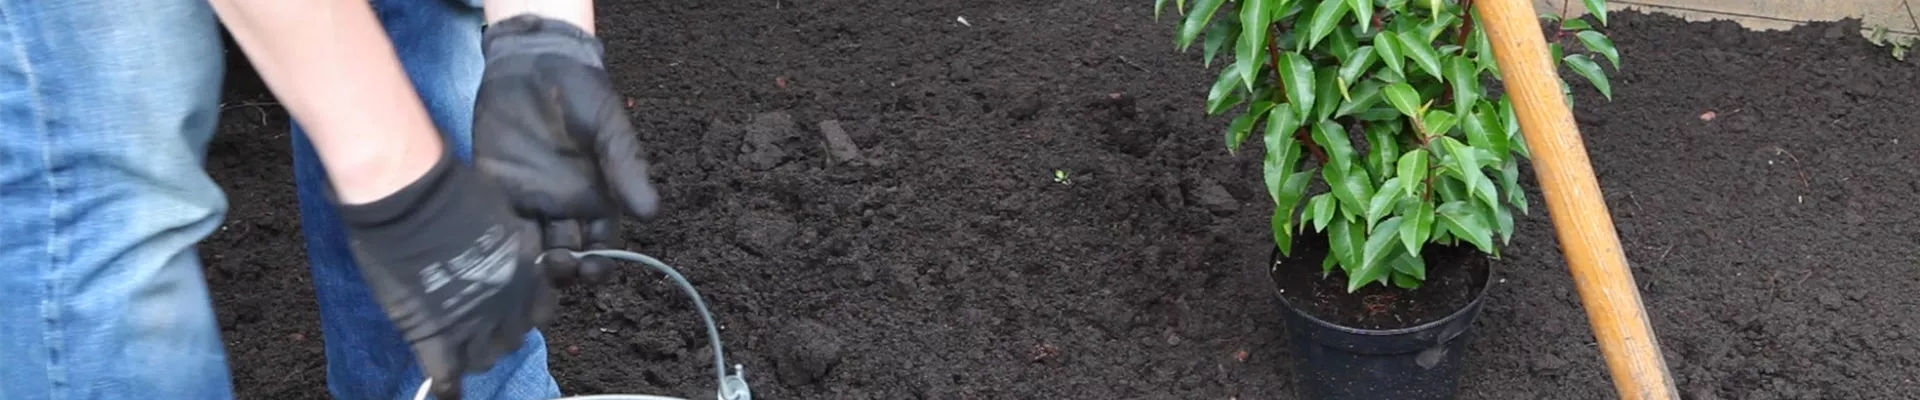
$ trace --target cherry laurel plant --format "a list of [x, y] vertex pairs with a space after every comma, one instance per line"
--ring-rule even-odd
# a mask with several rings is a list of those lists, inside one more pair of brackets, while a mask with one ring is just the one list
[[[1203, 36], [1203, 66], [1212, 67], [1217, 53], [1230, 57], [1205, 99], [1208, 116], [1241, 110], [1224, 129], [1228, 152], [1238, 152], [1247, 138], [1258, 132], [1265, 144], [1264, 181], [1275, 206], [1271, 221], [1274, 240], [1282, 253], [1291, 256], [1293, 238], [1309, 229], [1326, 234], [1330, 249], [1322, 265], [1328, 275], [1337, 267], [1347, 275], [1349, 293], [1374, 283], [1414, 290], [1424, 282], [1427, 268], [1421, 252], [1429, 243], [1456, 247], [1463, 241], [1495, 258], [1514, 232], [1514, 207], [1525, 215], [1528, 205], [1519, 181], [1519, 157], [1530, 157], [1509, 99], [1483, 84], [1500, 76], [1486, 31], [1476, 23], [1470, 0], [1172, 0], [1181, 19], [1176, 31], [1176, 49], [1186, 51]], [[1619, 55], [1607, 35], [1593, 30], [1587, 20], [1545, 15], [1553, 39], [1570, 35], [1618, 69]], [[1610, 101], [1609, 80], [1592, 54], [1564, 54], [1557, 40], [1550, 41], [1554, 59], [1586, 78]], [[1604, 0], [1583, 0], [1602, 26], [1607, 21]], [[1307, 197], [1315, 176], [1325, 180], [1327, 192]], [[1160, 19], [1169, 0], [1155, 0], [1154, 18]], [[1560, 81], [1571, 104], [1571, 87]]]

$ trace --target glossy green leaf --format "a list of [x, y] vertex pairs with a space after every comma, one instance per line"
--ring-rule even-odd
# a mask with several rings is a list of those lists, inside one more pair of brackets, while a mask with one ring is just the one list
[[1380, 221], [1405, 194], [1402, 188], [1402, 180], [1398, 176], [1386, 180], [1378, 189], [1368, 203], [1365, 213], [1364, 220], [1370, 226]]
[[1446, 135], [1454, 128], [1459, 121], [1459, 117], [1452, 113], [1442, 110], [1430, 110], [1419, 122], [1423, 125], [1426, 130], [1424, 134], [1430, 137], [1436, 137]]
[[1155, 0], [1154, 7], [1154, 18], [1157, 22], [1160, 19], [1163, 12], [1164, 7], [1168, 0]]
[[1594, 15], [1602, 25], [1607, 24], [1608, 16], [1607, 18], [1608, 12], [1605, 5], [1605, 0], [1583, 0], [1584, 5], [1586, 6], [1590, 13]]
[[1444, 78], [1439, 56], [1430, 42], [1423, 38], [1406, 35], [1398, 35], [1399, 49], [1430, 75], [1437, 78]]
[[1338, 117], [1351, 115], [1371, 109], [1382, 100], [1382, 89], [1386, 84], [1376, 80], [1367, 80], [1353, 86], [1348, 97], [1335, 112], [1334, 116]]
[[1461, 123], [1470, 144], [1475, 148], [1488, 150], [1494, 154], [1494, 160], [1504, 159], [1509, 150], [1508, 142], [1504, 132], [1495, 132], [1499, 129], [1498, 114], [1490, 102], [1481, 101], [1471, 110], [1472, 114], [1465, 117]]
[[1471, 36], [1472, 45], [1474, 50], [1476, 60], [1482, 69], [1492, 73], [1496, 77], [1501, 76], [1497, 59], [1489, 38], [1484, 30], [1476, 30]]
[[1404, 57], [1401, 52], [1397, 34], [1391, 31], [1383, 31], [1375, 35], [1372, 44], [1380, 59], [1389, 70], [1396, 74], [1404, 75]]
[[1436, 210], [1436, 219], [1442, 227], [1457, 237], [1467, 240], [1486, 253], [1492, 253], [1496, 250], [1493, 245], [1491, 228], [1486, 223], [1487, 219], [1479, 213], [1483, 210], [1463, 201], [1455, 201], [1441, 205]]
[[[1400, 274], [1405, 275], [1417, 281], [1423, 281], [1427, 278], [1426, 270], [1426, 266], [1422, 257], [1417, 256], [1418, 252], [1417, 251], [1397, 251], [1391, 262], [1394, 270]], [[1402, 226], [1412, 223], [1411, 221], [1406, 221]]]
[[1430, 239], [1435, 220], [1435, 207], [1431, 202], [1423, 201], [1417, 201], [1406, 211], [1401, 212], [1406, 219], [1398, 233], [1408, 252], [1417, 254], [1423, 248], [1425, 243]]
[[[1345, 170], [1352, 168], [1354, 158], [1356, 154], [1348, 134], [1339, 124], [1329, 120], [1322, 120], [1312, 126], [1312, 137], [1322, 148], [1327, 154], [1331, 169]], [[1361, 182], [1366, 185], [1372, 182]]]
[[1358, 27], [1364, 32], [1372, 26], [1372, 21], [1374, 9], [1373, 0], [1344, 0], [1348, 3], [1347, 8], [1353, 11]]
[[1491, 208], [1499, 207], [1499, 203], [1497, 195], [1498, 192], [1492, 179], [1486, 177], [1483, 170], [1476, 169], [1469, 175], [1477, 175], [1478, 177], [1469, 181], [1472, 186], [1469, 188], [1470, 194], [1481, 201], [1481, 204]]
[[1564, 53], [1564, 48], [1560, 43], [1556, 42], [1550, 42], [1549, 44], [1550, 56], [1554, 59], [1560, 59]]
[[1400, 217], [1392, 217], [1380, 222], [1365, 239], [1362, 252], [1362, 261], [1357, 273], [1351, 274], [1349, 278], [1348, 291], [1352, 292], [1363, 286], [1368, 282], [1377, 280], [1392, 270], [1388, 257], [1393, 253], [1396, 235], [1402, 223]]
[[1600, 53], [1608, 59], [1617, 71], [1620, 67], [1619, 53], [1610, 39], [1605, 34], [1595, 31], [1583, 31], [1575, 35], [1588, 50]]
[[1288, 211], [1275, 208], [1271, 216], [1270, 225], [1275, 244], [1281, 252], [1283, 256], [1291, 256], [1293, 233], [1292, 227], [1291, 215]]
[[1479, 69], [1470, 59], [1460, 56], [1446, 56], [1447, 62], [1445, 66], [1448, 82], [1451, 86], [1454, 96], [1454, 113], [1463, 116], [1467, 115], [1478, 102], [1480, 94], [1480, 82]]
[[1191, 12], [1187, 14], [1176, 39], [1178, 48], [1183, 51], [1187, 50], [1204, 29], [1211, 21], [1216, 12], [1225, 0], [1196, 0]]
[[1418, 111], [1421, 105], [1419, 93], [1409, 84], [1402, 82], [1397, 82], [1388, 85], [1383, 89], [1386, 100], [1397, 110], [1409, 117], [1419, 118]]
[[1313, 108], [1313, 112], [1310, 116], [1311, 120], [1326, 120], [1334, 114], [1342, 102], [1340, 83], [1338, 77], [1338, 71], [1334, 68], [1316, 68], [1315, 89], [1315, 97], [1316, 103]]
[[1578, 31], [1587, 30], [1592, 28], [1590, 23], [1583, 19], [1579, 18], [1569, 18], [1564, 21], [1561, 26], [1562, 30]]
[[1307, 23], [1306, 30], [1309, 36], [1304, 47], [1310, 49], [1316, 47], [1318, 43], [1340, 25], [1340, 21], [1348, 11], [1347, 2], [1338, 0], [1320, 1]]
[[1341, 80], [1345, 82], [1353, 82], [1360, 77], [1361, 73], [1366, 72], [1376, 59], [1375, 54], [1374, 46], [1365, 46], [1359, 48], [1343, 61], [1338, 71], [1338, 75]]
[[1315, 228], [1316, 232], [1323, 232], [1329, 224], [1334, 221], [1336, 208], [1336, 201], [1331, 193], [1323, 193], [1313, 197], [1308, 201], [1307, 212]]
[[1428, 175], [1428, 154], [1426, 149], [1413, 149], [1401, 155], [1397, 163], [1397, 172], [1399, 177], [1407, 178], [1409, 184], [1401, 185], [1405, 196], [1414, 196], [1422, 185], [1411, 183], [1424, 181]]
[[1210, 90], [1207, 99], [1207, 114], [1216, 115], [1238, 105], [1244, 101], [1239, 94], [1238, 85], [1240, 85], [1239, 75], [1232, 70], [1222, 72]]
[[1507, 200], [1510, 205], [1517, 208], [1524, 214], [1528, 214], [1528, 204], [1525, 197], [1526, 195], [1519, 183], [1519, 179], [1518, 160], [1510, 158], [1503, 163], [1501, 171], [1501, 183], [1502, 189], [1507, 195]]
[[1226, 136], [1229, 152], [1237, 152], [1240, 146], [1249, 135], [1253, 127], [1275, 104], [1269, 101], [1259, 100], [1251, 106], [1249, 111], [1235, 118], [1230, 124]]
[[1451, 167], [1458, 172], [1460, 177], [1465, 184], [1469, 195], [1490, 203], [1497, 203], [1493, 184], [1481, 171], [1479, 158], [1474, 149], [1450, 137], [1441, 138], [1444, 147], [1449, 151]]
[[1401, 154], [1399, 137], [1401, 124], [1388, 123], [1364, 124], [1368, 142], [1371, 146], [1367, 153], [1368, 168], [1372, 171], [1377, 171], [1375, 179], [1383, 182], [1391, 175]]
[[[1280, 221], [1272, 226], [1277, 241], [1284, 237], [1291, 238], [1291, 225], [1294, 212], [1305, 192], [1311, 179], [1312, 171], [1298, 171], [1285, 178], [1280, 191], [1281, 199], [1275, 209], [1274, 219]], [[1275, 242], [1282, 246], [1283, 254], [1291, 256], [1291, 244], [1286, 242]]]
[[1607, 99], [1611, 100], [1611, 89], [1609, 79], [1597, 64], [1589, 57], [1583, 54], [1573, 54], [1565, 57], [1564, 59], [1569, 67], [1579, 74], [1587, 78]]
[[1311, 61], [1298, 53], [1288, 52], [1281, 55], [1279, 64], [1288, 101], [1292, 104], [1296, 113], [1303, 116], [1311, 115], [1316, 99], [1314, 95], [1316, 87], [1314, 66]]
[[1239, 71], [1242, 80], [1247, 83], [1249, 91], [1251, 90], [1261, 67], [1267, 64], [1261, 55], [1266, 54], [1266, 44], [1268, 27], [1274, 15], [1273, 8], [1279, 0], [1241, 0], [1239, 21], [1246, 31], [1256, 34], [1242, 35], [1237, 40], [1235, 69]]
[[1424, 283], [1417, 279], [1403, 273], [1396, 273], [1392, 274], [1393, 282], [1395, 285], [1404, 289], [1411, 290], [1417, 289]]
[[1406, 8], [1409, 2], [1408, 0], [1384, 0], [1384, 5], [1389, 11], [1403, 12], [1407, 10]]
[[1528, 148], [1525, 140], [1512, 103], [1510, 98], [1502, 98], [1499, 107], [1502, 124], [1512, 150], [1517, 153], [1526, 158], [1531, 158], [1530, 152]]
[[1341, 210], [1346, 211], [1344, 214], [1349, 216], [1348, 220], [1357, 220], [1364, 212], [1373, 195], [1373, 187], [1370, 183], [1370, 177], [1366, 170], [1360, 168], [1342, 169], [1328, 166], [1322, 168], [1323, 174], [1328, 183], [1331, 192], [1339, 202]]
[[1266, 130], [1263, 136], [1266, 152], [1263, 168], [1269, 194], [1277, 206], [1283, 205], [1284, 197], [1281, 190], [1285, 178], [1292, 175], [1302, 156], [1301, 145], [1293, 133], [1300, 125], [1299, 119], [1289, 107], [1272, 107], [1266, 122]]
[[1330, 255], [1338, 260], [1341, 265], [1351, 267], [1357, 266], [1366, 239], [1363, 227], [1358, 226], [1359, 222], [1355, 221], [1335, 221], [1329, 228], [1328, 236]]
[[1206, 32], [1203, 57], [1203, 66], [1210, 67], [1220, 49], [1224, 48], [1227, 43], [1235, 42], [1240, 34], [1240, 24], [1233, 20], [1226, 20], [1211, 25]]
[[1337, 28], [1325, 39], [1327, 47], [1324, 49], [1329, 53], [1342, 60], [1349, 57], [1351, 53], [1359, 47], [1358, 38], [1349, 27], [1342, 26]]
[[1496, 204], [1491, 207], [1497, 223], [1496, 230], [1500, 234], [1502, 245], [1510, 244], [1512, 235], [1515, 228], [1515, 221], [1510, 208]]
[[[1432, 190], [1439, 198], [1442, 202], [1461, 201], [1472, 200], [1468, 193], [1467, 184], [1455, 174], [1451, 173], [1444, 173], [1434, 177]], [[1451, 159], [1444, 161], [1451, 164]], [[1448, 170], [1453, 169], [1449, 167]]]

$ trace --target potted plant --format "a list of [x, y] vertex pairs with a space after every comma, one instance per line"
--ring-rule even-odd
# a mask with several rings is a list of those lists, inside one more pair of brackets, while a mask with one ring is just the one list
[[[1475, 24], [1470, 0], [1174, 0], [1174, 11], [1181, 15], [1174, 44], [1182, 52], [1201, 42], [1203, 66], [1212, 68], [1217, 54], [1226, 59], [1204, 103], [1207, 115], [1237, 113], [1223, 129], [1227, 150], [1238, 155], [1245, 141], [1256, 134], [1264, 144], [1264, 181], [1275, 208], [1270, 219], [1275, 246], [1270, 271], [1293, 344], [1300, 398], [1417, 399], [1452, 397], [1462, 367], [1466, 338], [1485, 295], [1492, 265], [1514, 232], [1514, 212], [1527, 213], [1527, 200], [1520, 184], [1520, 158], [1530, 157], [1509, 99], [1491, 88], [1501, 75], [1485, 30]], [[1611, 100], [1611, 86], [1597, 58], [1619, 68], [1619, 55], [1605, 34], [1592, 30], [1590, 19], [1565, 19], [1548, 13], [1554, 57]], [[1606, 22], [1605, 0], [1584, 0], [1593, 21]], [[1575, 37], [1585, 52], [1565, 55], [1560, 40]], [[1155, 0], [1154, 18], [1161, 18], [1169, 0]]]

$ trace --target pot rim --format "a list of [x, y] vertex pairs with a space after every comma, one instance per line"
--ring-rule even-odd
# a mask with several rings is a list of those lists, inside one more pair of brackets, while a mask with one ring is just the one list
[[1282, 257], [1276, 245], [1271, 252], [1265, 274], [1269, 283], [1269, 289], [1277, 300], [1290, 312], [1321, 326], [1347, 333], [1374, 336], [1393, 336], [1434, 329], [1463, 317], [1482, 303], [1489, 295], [1492, 285], [1493, 266], [1489, 265], [1484, 274], [1485, 278], [1478, 292], [1470, 302], [1444, 317], [1422, 324], [1403, 328], [1380, 330], [1351, 327], [1331, 322], [1307, 313], [1287, 299], [1280, 290], [1274, 277], [1272, 265]]

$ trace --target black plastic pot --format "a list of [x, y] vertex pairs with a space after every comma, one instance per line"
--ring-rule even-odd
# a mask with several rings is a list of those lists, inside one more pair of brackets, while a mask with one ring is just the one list
[[[1287, 301], [1286, 297], [1276, 292], [1290, 337], [1296, 384], [1295, 395], [1303, 400], [1420, 400], [1453, 398], [1463, 371], [1473, 323], [1488, 293], [1491, 276], [1480, 276], [1482, 284], [1474, 299], [1465, 306], [1442, 319], [1413, 327], [1389, 330], [1371, 330], [1343, 326], [1311, 316]], [[1279, 261], [1280, 255], [1276, 250], [1273, 261]], [[1487, 275], [1491, 275], [1491, 268], [1482, 270]]]

